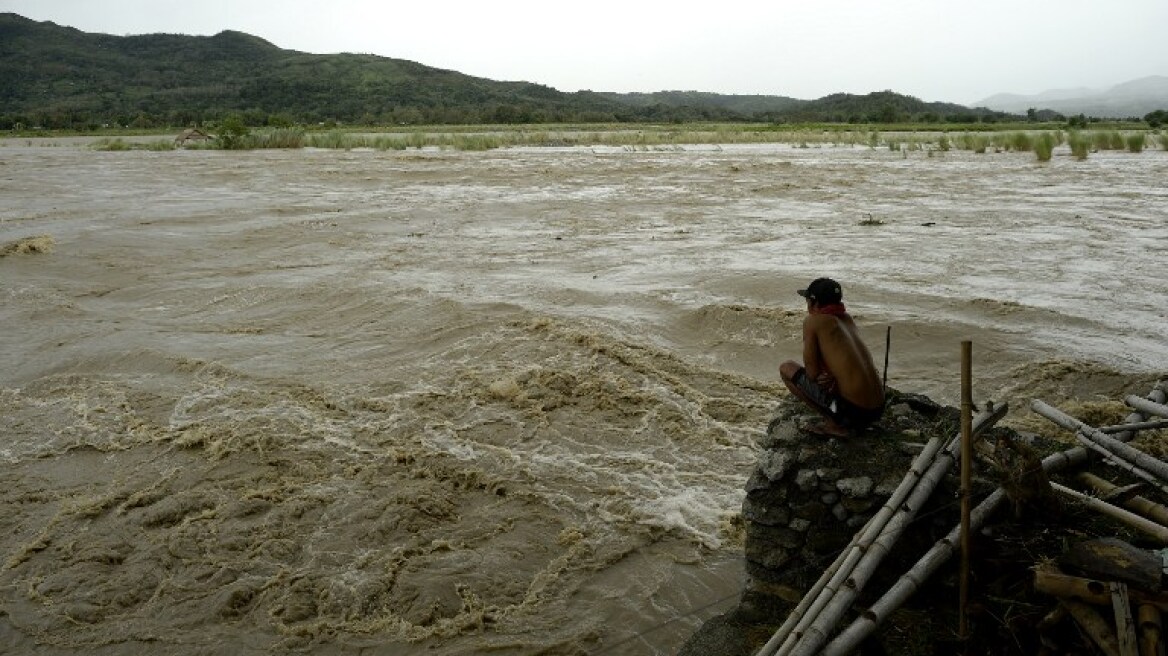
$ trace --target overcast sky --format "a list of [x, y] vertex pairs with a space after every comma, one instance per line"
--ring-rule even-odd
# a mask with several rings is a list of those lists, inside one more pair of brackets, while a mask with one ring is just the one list
[[93, 32], [121, 35], [152, 33], [212, 35], [228, 28], [259, 36], [283, 48], [316, 53], [359, 52], [398, 58], [496, 80], [526, 80], [569, 92], [584, 89], [611, 91], [697, 90], [722, 93], [780, 95], [812, 100], [834, 92], [866, 93], [888, 89], [927, 100], [970, 104], [999, 92], [1030, 94], [1052, 89], [1085, 87], [1101, 89], [1147, 75], [1168, 75], [1168, 0], [849, 0], [658, 2], [603, 0], [560, 2], [517, 0], [183, 0], [0, 0], [0, 10]]

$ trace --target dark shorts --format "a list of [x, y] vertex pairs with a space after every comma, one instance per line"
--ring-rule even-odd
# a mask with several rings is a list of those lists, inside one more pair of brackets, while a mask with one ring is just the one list
[[825, 413], [842, 426], [852, 430], [861, 430], [876, 422], [882, 417], [884, 406], [874, 409], [862, 408], [839, 396], [830, 394], [824, 390], [807, 376], [805, 368], [800, 368], [791, 381], [817, 406]]

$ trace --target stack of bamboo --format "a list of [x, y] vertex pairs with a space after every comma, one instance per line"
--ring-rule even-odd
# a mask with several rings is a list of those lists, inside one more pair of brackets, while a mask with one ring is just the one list
[[[1059, 638], [1053, 630], [1068, 614], [1105, 656], [1159, 656], [1163, 654], [1161, 609], [1168, 606], [1168, 595], [1159, 589], [1158, 577], [1155, 585], [1156, 590], [1139, 589], [1123, 581], [1111, 581], [1067, 575], [1049, 564], [1036, 570], [1035, 590], [1057, 597], [1060, 603], [1038, 626], [1044, 647], [1053, 651], [1062, 651]], [[1109, 622], [1106, 618], [1108, 608], [1115, 621]]]
[[[1135, 410], [1127, 422], [1114, 426], [1099, 428], [1092, 427], [1039, 400], [1032, 401], [1032, 409], [1040, 415], [1069, 430], [1075, 431], [1078, 439], [1085, 448], [1100, 455], [1107, 462], [1164, 492], [1168, 492], [1168, 464], [1112, 436], [1117, 435], [1131, 438], [1138, 430], [1168, 427], [1168, 421], [1144, 421], [1144, 414], [1168, 419], [1168, 405], [1140, 397], [1130, 396], [1125, 400]], [[1123, 488], [1092, 475], [1080, 475], [1079, 480], [1100, 496], [1093, 496], [1056, 483], [1051, 484], [1055, 490], [1080, 502], [1084, 505], [1143, 533], [1168, 546], [1168, 509], [1141, 497], [1132, 496], [1137, 486]], [[1163, 390], [1158, 388], [1159, 398], [1163, 399]]]
[[[938, 543], [877, 602], [831, 639], [837, 623], [898, 535], [902, 524], [912, 518], [911, 512], [931, 491], [936, 470], [945, 471], [956, 459], [956, 445], [952, 442], [944, 446], [932, 442], [920, 456], [887, 507], [866, 526], [821, 578], [765, 646], [757, 652], [758, 656], [813, 654], [840, 656], [850, 653], [954, 553], [964, 530], [959, 525]], [[1120, 426], [1093, 428], [1038, 400], [1031, 405], [1036, 412], [1073, 431], [1084, 445], [1051, 455], [1041, 460], [1042, 469], [1049, 473], [1085, 463], [1094, 452], [1168, 493], [1168, 465], [1125, 444], [1141, 430], [1168, 427], [1166, 421], [1148, 421], [1148, 416], [1168, 418], [1168, 386], [1162, 381], [1146, 398], [1128, 397], [1127, 402], [1134, 410]], [[1104, 512], [1168, 545], [1168, 510], [1153, 510], [1151, 502], [1132, 496], [1129, 489], [1091, 478], [1079, 478], [1106, 498], [1101, 499], [1054, 483], [1053, 488]], [[1094, 609], [1081, 605], [1104, 594], [1117, 611], [1129, 607], [1125, 617], [1131, 617], [1130, 605], [1123, 601], [1132, 597], [1122, 582], [1087, 582], [1070, 582], [1077, 589], [1060, 604], [1082, 624]], [[1159, 616], [1146, 607], [1160, 608], [1158, 595], [1149, 603], [1143, 603], [1145, 591], [1136, 595], [1139, 622], [1147, 624], [1142, 643], [1157, 651], [1130, 651], [1133, 619], [1112, 633], [1118, 656], [1159, 653]], [[967, 531], [976, 531], [1007, 497], [1001, 487], [973, 509]], [[989, 426], [1001, 416], [987, 411], [977, 422]], [[1050, 571], [1042, 577], [1048, 582], [1061, 575]], [[1098, 643], [1112, 645], [1101, 631]], [[1086, 598], [1081, 588], [1098, 591]], [[1127, 509], [1117, 507], [1111, 501], [1122, 503]]]
[[[1168, 608], [1168, 595], [1162, 589], [1164, 563], [1161, 558], [1112, 539], [1103, 548], [1087, 550], [1091, 557], [1078, 559], [1077, 569], [1097, 579], [1068, 575], [1049, 563], [1036, 569], [1035, 590], [1059, 598], [1059, 604], [1040, 624], [1039, 629], [1054, 627], [1068, 614], [1106, 656], [1163, 656], [1161, 609]], [[1168, 428], [1168, 405], [1164, 405], [1165, 390], [1162, 382], [1147, 399], [1129, 395], [1125, 400], [1134, 411], [1123, 424], [1099, 428], [1092, 427], [1038, 400], [1031, 404], [1036, 413], [1073, 432], [1085, 449], [1099, 455], [1108, 463], [1140, 479], [1142, 483], [1121, 486], [1084, 471], [1075, 479], [1091, 492], [1086, 493], [1055, 483], [1050, 484], [1055, 490], [1078, 501], [1087, 507], [1142, 533], [1162, 545], [1168, 545], [1168, 508], [1136, 494], [1142, 487], [1149, 486], [1168, 493], [1168, 464], [1125, 443], [1139, 430]], [[1111, 609], [1114, 622], [1108, 622], [1098, 610], [1100, 606]], [[1043, 633], [1044, 644], [1051, 648], [1057, 647], [1051, 637]], [[1148, 422], [1147, 417], [1159, 417]]]

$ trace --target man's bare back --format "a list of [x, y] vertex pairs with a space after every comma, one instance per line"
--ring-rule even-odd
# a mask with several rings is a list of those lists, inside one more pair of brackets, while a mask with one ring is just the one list
[[807, 299], [808, 314], [803, 323], [803, 364], [793, 361], [784, 362], [779, 369], [787, 388], [805, 403], [823, 415], [827, 421], [816, 432], [843, 436], [864, 428], [878, 420], [882, 414], [885, 399], [883, 386], [870, 352], [860, 337], [859, 330], [842, 303], [842, 292], [835, 280], [820, 278], [799, 293]]
[[869, 351], [859, 335], [859, 329], [850, 315], [837, 316], [820, 314], [811, 314], [805, 318], [803, 329], [805, 366], [810, 377], [815, 381], [821, 371], [826, 371], [833, 377], [838, 395], [862, 408], [874, 409], [884, 405], [884, 395], [880, 377]]

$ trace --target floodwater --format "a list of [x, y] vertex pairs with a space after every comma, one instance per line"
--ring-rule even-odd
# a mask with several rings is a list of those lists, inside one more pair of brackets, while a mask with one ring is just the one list
[[1029, 154], [899, 153], [864, 148], [690, 147], [666, 150], [547, 148], [470, 153], [446, 151], [96, 152], [70, 142], [0, 141], [0, 245], [39, 244], [0, 251], [0, 652], [131, 654], [671, 654], [702, 620], [733, 605], [742, 580], [740, 504], [760, 436], [784, 394], [776, 373], [781, 360], [798, 357], [803, 306], [793, 291], [820, 274], [838, 278], [879, 362], [890, 331], [889, 384], [951, 403], [958, 398], [960, 340], [973, 339], [975, 398], [1011, 402], [1011, 419], [1027, 414], [1025, 399], [1042, 394], [1052, 401], [1140, 393], [1167, 371], [1168, 152], [1098, 153], [1082, 163], [1062, 154], [1042, 165]]

